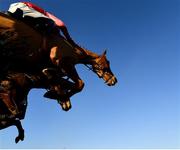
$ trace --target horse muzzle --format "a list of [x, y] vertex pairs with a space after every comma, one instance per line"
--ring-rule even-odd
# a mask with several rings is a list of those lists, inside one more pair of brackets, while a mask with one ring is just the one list
[[69, 111], [72, 107], [70, 100], [65, 100], [67, 101], [59, 102], [61, 106], [62, 110], [67, 111]]
[[109, 77], [110, 76], [107, 77], [104, 75], [103, 79], [108, 86], [114, 86], [117, 82], [117, 78], [113, 75]]

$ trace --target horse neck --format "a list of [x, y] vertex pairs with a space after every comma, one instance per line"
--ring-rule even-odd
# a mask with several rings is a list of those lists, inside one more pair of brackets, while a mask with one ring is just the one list
[[79, 63], [86, 64], [92, 65], [92, 64], [95, 60], [96, 59], [100, 56], [99, 55], [95, 53], [85, 49], [83, 50], [87, 53], [85, 54], [80, 54], [84, 56], [81, 56], [80, 61], [81, 62]]

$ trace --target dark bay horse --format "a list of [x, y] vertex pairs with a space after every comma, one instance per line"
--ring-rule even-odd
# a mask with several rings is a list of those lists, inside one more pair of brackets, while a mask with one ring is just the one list
[[[110, 68], [110, 64], [106, 57], [106, 51], [101, 56], [88, 50], [84, 49], [86, 52], [86, 54], [83, 53], [77, 48], [72, 47], [63, 37], [51, 35], [47, 36], [42, 35], [29, 26], [22, 22], [0, 13], [0, 72], [4, 73], [3, 70], [9, 68], [17, 70], [24, 73], [31, 74], [35, 73], [49, 67], [55, 67], [62, 72], [71, 79], [74, 83], [69, 91], [68, 89], [65, 96], [70, 97], [76, 93], [82, 91], [84, 84], [82, 80], [79, 76], [75, 68], [75, 64], [83, 64], [87, 66], [94, 72], [98, 75], [98, 77], [103, 79], [108, 86], [112, 86], [116, 84], [117, 80]], [[57, 66], [54, 66], [50, 59], [51, 49], [54, 47], [58, 47], [59, 51], [58, 57], [59, 63]], [[33, 87], [29, 85], [27, 89], [26, 86], [22, 85], [21, 90], [26, 89], [27, 91], [21, 92], [24, 96], [17, 98], [14, 96], [17, 99], [23, 99], [22, 97], [27, 97], [27, 92]], [[7, 122], [11, 125], [17, 125], [18, 121], [13, 120], [13, 123]], [[22, 135], [19, 136], [17, 141], [22, 139]], [[16, 87], [13, 89], [18, 90]]]
[[[0, 92], [0, 130], [8, 127], [13, 125], [17, 127], [19, 134], [16, 138], [15, 140], [16, 144], [19, 140], [24, 140], [24, 131], [22, 126], [20, 120], [24, 119], [26, 111], [28, 100], [27, 101], [27, 96], [30, 90], [34, 88], [39, 88], [48, 89], [52, 87], [52, 86], [55, 87], [54, 90], [56, 93], [54, 99], [59, 100], [58, 102], [61, 106], [63, 110], [68, 111], [71, 107], [70, 99], [66, 99], [62, 101], [61, 98], [64, 94], [65, 90], [69, 89], [74, 84], [72, 83], [66, 79], [60, 78], [62, 77], [56, 78], [56, 77], [49, 79], [43, 74], [41, 73], [35, 75], [22, 73], [14, 72], [9, 72], [6, 78], [2, 79], [0, 83], [1, 87]], [[18, 108], [19, 112], [15, 117], [5, 105], [4, 100], [6, 101], [8, 98], [15, 103]]]

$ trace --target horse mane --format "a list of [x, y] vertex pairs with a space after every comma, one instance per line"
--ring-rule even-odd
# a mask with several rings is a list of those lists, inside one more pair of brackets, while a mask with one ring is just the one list
[[78, 44], [78, 46], [86, 52], [86, 56], [83, 57], [89, 57], [90, 59], [94, 59], [99, 57], [99, 55], [94, 52], [91, 51], [86, 48], [85, 47]]

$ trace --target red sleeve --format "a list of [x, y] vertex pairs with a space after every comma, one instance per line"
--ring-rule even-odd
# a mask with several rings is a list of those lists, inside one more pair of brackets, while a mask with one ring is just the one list
[[46, 16], [47, 16], [47, 15], [46, 11], [41, 8], [38, 6], [32, 3], [28, 2], [21, 2], [27, 5], [29, 7], [30, 7], [43, 14]]
[[65, 26], [64, 22], [58, 18], [56, 17], [52, 14], [48, 12], [46, 12], [48, 17], [54, 21], [57, 26], [61, 27]]
[[64, 22], [50, 13], [48, 12], [47, 12], [38, 6], [32, 3], [28, 2], [21, 2], [27, 5], [28, 7], [32, 8], [41, 13], [48, 17], [54, 21], [56, 25], [60, 27], [65, 26]]

